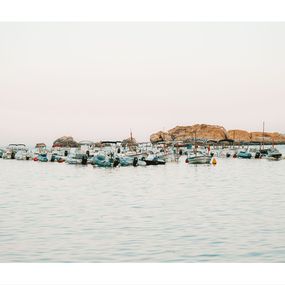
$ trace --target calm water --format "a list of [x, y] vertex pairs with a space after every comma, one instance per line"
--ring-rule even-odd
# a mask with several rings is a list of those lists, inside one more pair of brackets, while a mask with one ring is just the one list
[[277, 162], [261, 160], [218, 159], [217, 166], [193, 166], [183, 163], [170, 163], [165, 166], [111, 169], [95, 169], [91, 166], [84, 167], [58, 164], [0, 160], [0, 262], [285, 262], [285, 160]]

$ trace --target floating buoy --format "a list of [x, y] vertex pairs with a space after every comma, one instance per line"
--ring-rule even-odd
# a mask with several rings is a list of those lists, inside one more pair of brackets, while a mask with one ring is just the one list
[[212, 164], [215, 165], [217, 164], [217, 160], [214, 158], [213, 157]]

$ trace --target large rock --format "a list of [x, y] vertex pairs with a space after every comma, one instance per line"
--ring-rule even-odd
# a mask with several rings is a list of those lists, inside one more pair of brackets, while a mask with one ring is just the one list
[[[244, 142], [248, 143], [253, 142], [263, 142], [263, 132], [250, 132], [243, 130], [232, 130], [226, 131], [225, 127], [215, 125], [197, 124], [192, 126], [178, 126], [172, 129], [167, 132], [160, 131], [151, 135], [149, 140], [153, 143], [161, 141], [165, 141], [166, 142], [175, 140], [176, 141], [187, 141], [192, 140], [196, 137], [197, 139], [201, 139], [218, 141], [226, 139], [230, 139], [239, 142]], [[264, 135], [264, 143], [285, 143], [285, 135], [276, 132], [272, 133], [265, 132]]]
[[251, 140], [251, 134], [248, 132], [244, 130], [229, 130], [227, 133], [227, 138], [235, 141], [246, 142], [250, 142]]
[[53, 143], [53, 147], [79, 147], [79, 144], [75, 141], [74, 141], [73, 137], [69, 136], [64, 136], [58, 139]]
[[270, 142], [275, 143], [284, 143], [285, 141], [285, 135], [279, 134], [281, 133], [273, 132], [275, 133], [271, 133], [265, 132], [263, 135], [263, 132], [251, 132], [251, 141], [254, 142], [262, 142], [264, 141], [266, 143]]
[[153, 143], [162, 142], [160, 141], [168, 142], [173, 140], [172, 136], [166, 132], [164, 132], [160, 131], [160, 132], [155, 133], [150, 136], [150, 141]]
[[199, 124], [195, 124], [197, 125], [189, 126], [178, 126], [168, 131], [169, 134], [176, 140], [184, 141], [187, 140], [196, 138], [199, 139], [213, 140], [217, 141], [222, 140], [227, 138], [226, 134], [226, 130], [221, 126], [213, 125]]

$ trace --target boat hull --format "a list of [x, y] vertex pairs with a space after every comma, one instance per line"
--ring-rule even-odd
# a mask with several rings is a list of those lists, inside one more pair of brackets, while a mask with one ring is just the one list
[[188, 163], [191, 164], [210, 164], [211, 162], [212, 157], [208, 156], [197, 156], [195, 157], [189, 157], [187, 160]]

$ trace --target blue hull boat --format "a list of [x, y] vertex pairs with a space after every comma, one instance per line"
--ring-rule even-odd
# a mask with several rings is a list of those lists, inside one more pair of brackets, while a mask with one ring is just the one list
[[247, 159], [251, 159], [252, 158], [252, 154], [246, 151], [240, 151], [238, 154], [238, 158]]

